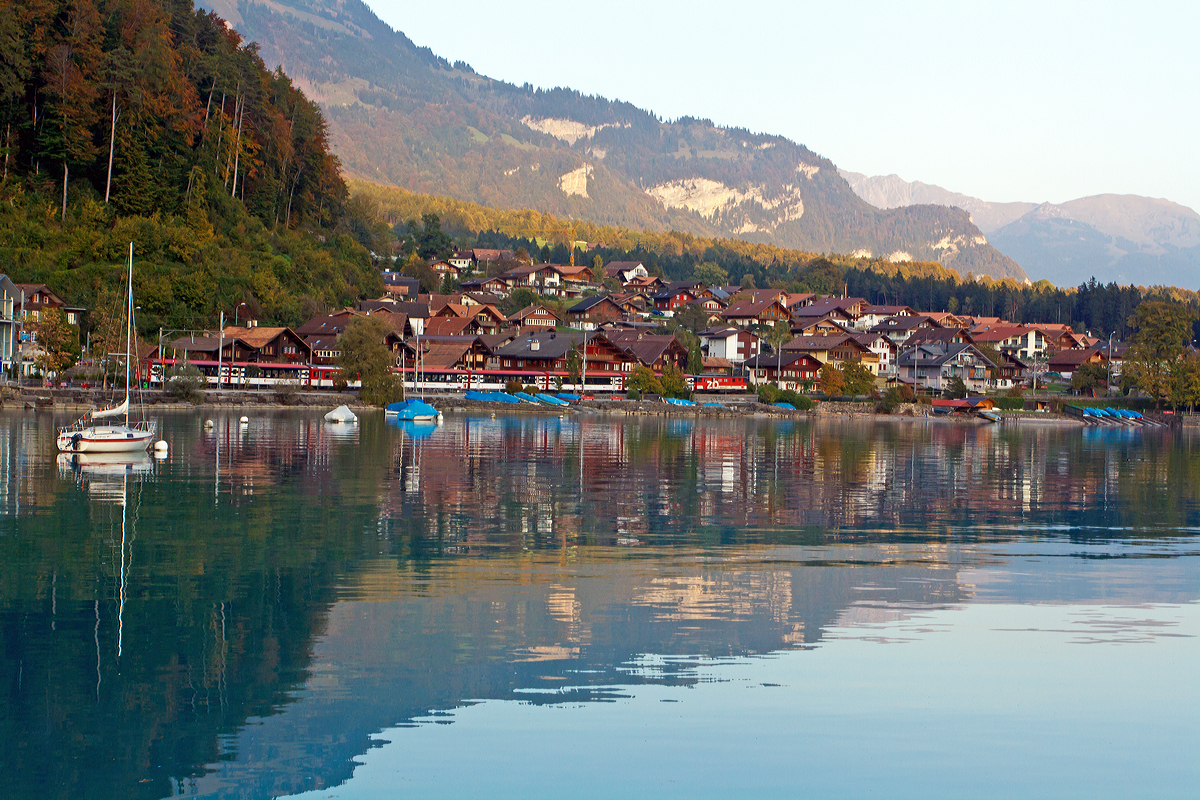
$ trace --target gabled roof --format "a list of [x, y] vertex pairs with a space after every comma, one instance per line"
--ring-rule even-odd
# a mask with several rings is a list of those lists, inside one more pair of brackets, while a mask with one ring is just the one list
[[571, 314], [577, 314], [584, 313], [601, 304], [607, 301], [618, 307], [617, 302], [613, 300], [610, 296], [601, 294], [584, 298], [569, 308], [566, 313]]
[[677, 340], [674, 335], [669, 334], [663, 335], [647, 334], [631, 330], [613, 330], [605, 334], [611, 343], [646, 366], [654, 365], [672, 346], [683, 347]]
[[731, 325], [720, 325], [711, 327], [697, 333], [697, 336], [703, 338], [725, 338], [745, 332], [749, 332], [751, 336], [757, 336], [751, 332], [745, 330], [746, 329]]
[[253, 349], [260, 349], [285, 333], [289, 333], [295, 338], [303, 340], [287, 327], [256, 327], [250, 328], [227, 326], [224, 331], [225, 339], [237, 339]]
[[304, 342], [312, 351], [325, 350], [339, 350], [337, 342], [338, 338], [336, 335], [313, 335], [304, 337]]
[[943, 344], [948, 345], [961, 343], [974, 345], [974, 339], [965, 329], [955, 328], [923, 328], [915, 331], [902, 345], [906, 348], [926, 344]]
[[583, 331], [560, 332], [556, 331], [544, 331], [537, 333], [519, 335], [510, 342], [495, 349], [495, 355], [499, 357], [532, 360], [555, 360], [564, 358], [574, 344], [577, 348], [586, 338]]
[[785, 349], [783, 352], [775, 354], [759, 354], [752, 357], [743, 362], [744, 366], [748, 368], [769, 368], [774, 369], [778, 366], [785, 368], [802, 361], [810, 361], [817, 367], [821, 366], [821, 362], [806, 351], [790, 351]]
[[848, 333], [825, 336], [798, 336], [783, 345], [783, 351], [803, 351], [814, 352], [827, 351], [847, 343], [851, 344], [854, 348], [864, 352], [869, 352], [869, 348], [856, 340], [854, 336]]
[[458, 364], [466, 353], [470, 351], [474, 342], [474, 338], [469, 341], [449, 343], [443, 342], [433, 342], [426, 346], [423, 340], [421, 359], [422, 365], [432, 368], [451, 368]]
[[947, 344], [940, 342], [919, 345], [902, 351], [896, 362], [898, 366], [940, 366], [952, 360], [965, 351], [970, 351], [979, 359], [985, 363], [995, 367], [991, 361], [970, 344]]
[[862, 315], [887, 316], [896, 316], [913, 315], [916, 313], [911, 307], [904, 305], [869, 305], [862, 309]]
[[925, 315], [900, 315], [887, 318], [869, 329], [870, 332], [879, 332], [884, 333], [896, 331], [909, 331], [916, 330], [922, 327], [938, 327], [936, 322]]
[[793, 315], [800, 317], [819, 317], [837, 313], [848, 316], [857, 316], [849, 310], [866, 302], [863, 298], [825, 298], [793, 310]]
[[772, 297], [759, 300], [753, 298], [739, 299], [735, 297], [735, 301], [721, 313], [726, 318], [757, 318], [770, 307], [777, 305], [786, 315], [786, 311], [776, 298]]
[[1089, 348], [1087, 349], [1070, 349], [1062, 350], [1055, 354], [1048, 362], [1048, 367], [1063, 366], [1079, 366], [1089, 361], [1098, 355], [1104, 358], [1104, 353], [1098, 348]]
[[1023, 326], [1000, 326], [977, 330], [971, 330], [970, 335], [975, 342], [991, 343], [1000, 342], [1013, 337], [1022, 337], [1031, 332], [1034, 328]]
[[897, 349], [896, 344], [884, 334], [867, 332], [867, 333], [850, 332], [849, 335], [862, 345], [869, 348], [878, 342], [883, 342], [893, 349]]
[[552, 309], [540, 304], [533, 304], [513, 314], [506, 318], [508, 322], [520, 322], [532, 314], [539, 312], [545, 312], [552, 316], [555, 320], [559, 320], [558, 315]]
[[463, 335], [473, 326], [477, 324], [473, 316], [466, 317], [434, 317], [429, 319], [424, 328], [422, 335], [436, 336], [441, 335]]
[[298, 336], [304, 337], [324, 335], [339, 335], [356, 315], [339, 315], [337, 316], [320, 316], [314, 317], [295, 329]]

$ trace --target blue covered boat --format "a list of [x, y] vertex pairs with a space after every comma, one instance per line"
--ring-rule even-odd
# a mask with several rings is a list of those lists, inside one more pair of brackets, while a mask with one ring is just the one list
[[534, 397], [524, 392], [515, 392], [513, 396], [524, 402], [533, 404], [537, 404], [538, 400]]
[[663, 401], [668, 404], [679, 406], [686, 406], [691, 407], [696, 405], [696, 402], [690, 400], [677, 398], [663, 398]]
[[384, 413], [389, 416], [396, 416], [399, 421], [436, 421], [439, 413], [435, 407], [419, 399], [411, 399], [406, 401], [387, 405]]
[[569, 406], [569, 402], [545, 393], [539, 393], [534, 397], [541, 402], [550, 405], [558, 407], [564, 407]]

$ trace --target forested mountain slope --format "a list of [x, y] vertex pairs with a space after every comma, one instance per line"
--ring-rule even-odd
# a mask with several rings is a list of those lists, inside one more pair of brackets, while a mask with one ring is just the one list
[[330, 121], [331, 140], [347, 174], [416, 191], [442, 194], [503, 208], [527, 207], [604, 224], [675, 229], [700, 235], [732, 236], [812, 251], [853, 253], [942, 263], [960, 272], [1024, 279], [1022, 268], [991, 246], [965, 212], [934, 206], [879, 210], [857, 197], [830, 161], [785, 138], [714, 126], [709, 121], [687, 118], [667, 123], [636, 107], [563, 89], [537, 91], [478, 76], [466, 63], [451, 64], [382, 23], [361, 0], [203, 0], [258, 44], [267, 65], [277, 64], [323, 106]]
[[94, 310], [89, 325], [111, 304], [105, 299], [121, 285], [129, 242], [134, 242], [135, 286], [142, 330], [211, 327], [219, 310], [246, 304], [244, 315], [296, 325], [314, 310], [380, 292], [383, 284], [367, 250], [379, 241], [379, 226], [355, 216], [335, 158], [328, 150], [322, 112], [280, 72], [267, 70], [254, 50], [216, 16], [193, 9], [190, 0], [41, 0], [8, 7], [0, 17], [0, 140], [4, 167], [0, 183], [0, 270], [19, 281], [45, 283], [71, 301]]

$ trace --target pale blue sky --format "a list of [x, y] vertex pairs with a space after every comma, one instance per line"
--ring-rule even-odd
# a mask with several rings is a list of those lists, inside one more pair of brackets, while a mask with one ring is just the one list
[[689, 3], [622, 0], [590, 4], [525, 0], [521, 2], [366, 0], [386, 22], [448, 60], [466, 60], [480, 73], [518, 84], [564, 86], [632, 103], [668, 119], [689, 115], [794, 139], [847, 169], [870, 174], [897, 174], [993, 201], [1060, 201], [1106, 192], [1165, 197], [1200, 211], [1200, 1], [1175, 3], [785, 2]]

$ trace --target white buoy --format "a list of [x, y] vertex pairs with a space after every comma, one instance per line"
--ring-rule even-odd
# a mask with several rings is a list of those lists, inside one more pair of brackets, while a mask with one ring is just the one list
[[210, 429], [214, 427], [214, 423], [212, 419], [207, 419], [204, 423], [204, 429]]
[[439, 426], [443, 424], [444, 422], [444, 417], [443, 415], [440, 411], [437, 416], [437, 420], [436, 421]]
[[239, 421], [241, 425], [247, 425], [249, 421], [248, 417], [246, 416], [242, 416]]
[[154, 445], [154, 451], [157, 453], [166, 453], [169, 447], [168, 443], [164, 440], [158, 440]]

